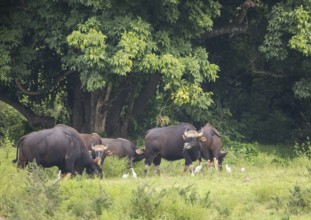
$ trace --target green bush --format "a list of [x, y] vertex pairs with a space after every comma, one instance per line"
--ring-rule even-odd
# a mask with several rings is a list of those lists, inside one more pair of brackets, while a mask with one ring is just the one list
[[131, 214], [131, 218], [148, 219], [206, 219], [207, 214], [207, 210], [211, 207], [212, 203], [209, 196], [210, 192], [205, 193], [202, 197], [194, 186], [186, 186], [182, 187], [178, 186], [172, 186], [168, 188], [159, 190], [153, 185], [146, 184], [142, 184], [133, 190], [131, 200], [132, 207]]
[[26, 120], [17, 110], [10, 106], [0, 101], [0, 140], [6, 137], [7, 137], [12, 140], [18, 140], [25, 132], [27, 125], [28, 127]]
[[228, 153], [224, 160], [225, 160], [224, 164], [227, 163], [239, 163], [242, 161], [246, 161], [254, 163], [254, 159], [257, 155], [258, 157], [259, 151], [258, 144], [244, 143], [237, 142], [228, 140], [227, 141], [224, 145], [228, 148]]
[[304, 156], [308, 157], [308, 159], [311, 159], [311, 142], [309, 137], [307, 137], [305, 142], [303, 142], [300, 144], [297, 142], [295, 142], [293, 153], [294, 158], [295, 157], [299, 157]]
[[165, 193], [165, 190], [158, 192], [154, 188], [147, 184], [142, 184], [142, 185], [133, 190], [131, 201], [132, 205], [131, 217], [134, 218], [150, 219], [154, 219], [158, 215], [157, 211], [160, 204]]
[[[288, 208], [290, 213], [296, 215], [306, 211], [307, 205], [305, 198], [311, 197], [311, 189], [307, 190], [302, 190], [301, 187], [296, 185], [295, 187], [294, 185], [294, 189], [290, 190], [291, 194], [288, 202], [287, 205]], [[310, 206], [309, 208], [311, 208]]]
[[5, 197], [2, 197], [3, 209], [8, 211], [9, 214], [8, 217], [14, 219], [54, 219], [55, 215], [55, 211], [59, 202], [59, 183], [56, 181], [51, 181], [45, 173], [42, 167], [38, 167], [34, 162], [29, 164], [27, 170], [23, 170], [24, 178], [20, 179], [18, 185], [24, 189], [19, 193], [15, 192], [15, 194], [8, 193]]
[[123, 174], [127, 173], [129, 172], [127, 164], [128, 162], [127, 158], [121, 159], [115, 156], [107, 156], [105, 159], [105, 160], [102, 167], [103, 169], [103, 174], [104, 178], [121, 178]]

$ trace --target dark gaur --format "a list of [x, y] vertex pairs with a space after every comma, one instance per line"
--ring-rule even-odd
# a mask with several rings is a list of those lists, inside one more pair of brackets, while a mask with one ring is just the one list
[[[116, 156], [120, 158], [127, 158], [128, 160], [128, 169], [132, 171], [133, 174], [133, 163], [142, 160], [144, 157], [144, 152], [135, 145], [132, 141], [122, 138], [115, 138], [117, 139], [109, 138], [102, 138], [102, 141], [103, 145], [108, 149], [105, 151], [100, 155], [98, 151], [96, 159], [97, 163], [102, 165], [103, 164], [106, 157], [107, 156], [115, 155]], [[102, 151], [102, 147], [101, 149], [97, 147], [96, 148], [101, 151]]]
[[[154, 128], [147, 131], [145, 137], [145, 175], [147, 175], [149, 167], [152, 162], [155, 166], [159, 175], [160, 175], [160, 170], [159, 168], [162, 158], [172, 161], [181, 159], [185, 159], [185, 165], [184, 172], [190, 168], [191, 175], [194, 175], [194, 172], [192, 162], [196, 160], [199, 156], [200, 152], [200, 147], [196, 137], [194, 134], [197, 134], [196, 128], [192, 125], [187, 123], [180, 123], [182, 124], [173, 125], [165, 127], [158, 128]], [[188, 145], [189, 142], [192, 145]]]
[[18, 142], [16, 155], [16, 159], [12, 162], [18, 162], [18, 167], [23, 168], [30, 162], [35, 160], [37, 164], [43, 167], [48, 167], [57, 166], [63, 174], [68, 173], [75, 173], [82, 174], [83, 170], [85, 169], [87, 173], [92, 174], [94, 173], [100, 176], [102, 175], [102, 170], [93, 160], [89, 154], [84, 142], [77, 131], [73, 128], [65, 125], [57, 125], [50, 129], [46, 129], [39, 131], [33, 132], [22, 137]]

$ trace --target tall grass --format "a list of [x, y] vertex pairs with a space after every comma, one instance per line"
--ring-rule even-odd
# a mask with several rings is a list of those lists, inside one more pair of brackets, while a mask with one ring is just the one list
[[[151, 168], [148, 177], [143, 177], [143, 162], [135, 163], [135, 169], [139, 177], [135, 179], [131, 175], [126, 179], [122, 179], [122, 175], [126, 172], [126, 161], [111, 157], [107, 158], [103, 166], [104, 179], [90, 178], [86, 175], [78, 176], [67, 179], [55, 180], [58, 172], [57, 168], [43, 169], [33, 164], [23, 170], [19, 170], [11, 161], [15, 156], [15, 149], [10, 141], [6, 140], [0, 146], [0, 216], [9, 219], [164, 219], [283, 219], [310, 219], [311, 207], [311, 164], [308, 155], [304, 153], [293, 156], [289, 153], [280, 153], [283, 147], [271, 146], [261, 146], [257, 144], [246, 144], [232, 143], [228, 144], [229, 152], [224, 162], [229, 164], [233, 170], [231, 175], [224, 170], [218, 173], [214, 171], [208, 172], [205, 165], [201, 172], [192, 178], [190, 174], [182, 175], [184, 161], [169, 162], [164, 160], [161, 165], [161, 177], [155, 175], [155, 169]], [[246, 171], [241, 172], [242, 166]]]

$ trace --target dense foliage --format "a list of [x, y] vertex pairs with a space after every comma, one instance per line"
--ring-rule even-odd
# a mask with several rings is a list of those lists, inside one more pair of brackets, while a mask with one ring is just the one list
[[[305, 140], [311, 133], [311, 126], [309, 122], [311, 118], [310, 101], [311, 96], [310, 59], [310, 1], [269, 1], [252, 0], [230, 1], [175, 0], [145, 1], [108, 0], [104, 1], [90, 0], [40, 1], [29, 0], [25, 1], [4, 1], [0, 3], [0, 99], [19, 111], [34, 128], [50, 127], [57, 123], [63, 123], [71, 125], [81, 132], [96, 132], [106, 136], [117, 137], [141, 137], [150, 127], [161, 126], [181, 121], [193, 123], [199, 128], [207, 122], [211, 122], [223, 133], [233, 139], [245, 141], [258, 141], [264, 143], [292, 143]], [[0, 114], [6, 114], [1, 119], [9, 119], [1, 127], [6, 127], [12, 118], [7, 110], [3, 110]]]

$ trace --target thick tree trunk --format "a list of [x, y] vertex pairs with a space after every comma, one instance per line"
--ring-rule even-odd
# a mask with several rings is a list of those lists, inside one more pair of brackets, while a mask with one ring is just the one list
[[91, 110], [90, 112], [91, 106], [91, 93], [83, 91], [79, 77], [75, 77], [74, 81], [74, 85], [72, 97], [69, 97], [73, 99], [72, 102], [72, 126], [80, 132], [83, 133], [87, 133], [91, 132], [91, 122], [90, 124], [91, 118]]
[[96, 111], [95, 122], [94, 131], [97, 133], [104, 133], [107, 119], [109, 106], [109, 102], [111, 95], [112, 87], [112, 83], [109, 83], [105, 91], [104, 89], [98, 98], [96, 107]]
[[44, 116], [38, 115], [31, 110], [30, 108], [19, 102], [11, 98], [10, 97], [0, 93], [0, 100], [1, 100], [9, 105], [13, 107], [23, 115], [30, 123], [33, 127], [50, 128], [54, 126], [55, 120], [53, 117]]
[[[148, 103], [148, 102], [155, 94], [158, 83], [161, 78], [159, 74], [155, 74], [150, 76], [147, 80], [142, 80], [142, 78], [136, 79], [127, 80], [123, 83], [121, 92], [117, 92], [115, 91], [112, 97], [117, 98], [113, 103], [112, 101], [112, 107], [109, 112], [108, 118], [108, 122], [106, 127], [108, 135], [115, 137], [121, 137], [128, 138], [128, 132], [131, 127], [131, 120], [137, 120], [138, 117], [140, 117]], [[137, 72], [136, 74], [133, 78], [137, 77]]]
[[119, 87], [114, 87], [112, 83], [108, 83], [107, 87], [105, 90], [98, 92], [84, 92], [81, 87], [81, 82], [77, 78], [74, 84], [72, 104], [73, 113], [72, 117], [73, 125], [78, 131], [88, 133], [95, 132], [101, 134], [105, 133], [109, 137], [119, 137], [128, 138], [128, 132], [131, 126], [131, 119], [136, 120], [143, 112], [148, 102], [154, 95], [160, 78], [159, 74], [152, 75], [150, 78], [145, 81], [136, 73], [124, 79], [124, 80]]
[[121, 133], [122, 117], [124, 117], [124, 112], [126, 109], [126, 102], [129, 92], [130, 89], [128, 84], [128, 80], [125, 80], [119, 88], [113, 88], [111, 95], [112, 99], [110, 100], [111, 106], [111, 107], [107, 109], [108, 113], [106, 123], [106, 128], [105, 130], [108, 136], [113, 137], [122, 137], [127, 138], [126, 136], [122, 136]]
[[149, 100], [155, 95], [157, 87], [161, 78], [161, 75], [159, 74], [155, 74], [151, 76], [147, 82], [145, 82], [143, 87], [139, 95], [136, 99], [135, 102], [133, 115], [134, 119], [136, 119], [142, 114], [146, 107]]

